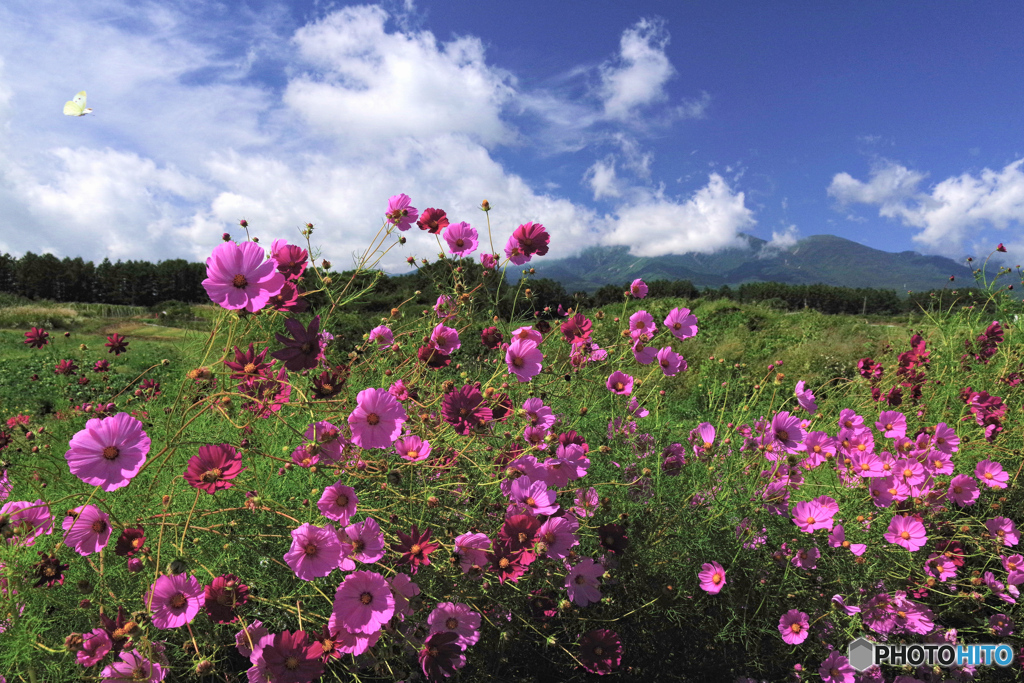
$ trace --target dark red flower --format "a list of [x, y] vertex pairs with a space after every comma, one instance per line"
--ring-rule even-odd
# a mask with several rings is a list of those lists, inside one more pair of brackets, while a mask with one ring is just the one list
[[525, 574], [526, 567], [521, 560], [522, 553], [512, 551], [504, 544], [500, 542], [493, 542], [493, 552], [486, 552], [487, 559], [490, 563], [489, 570], [497, 575], [499, 582], [503, 584], [506, 580], [517, 581], [519, 577]]
[[418, 227], [422, 230], [425, 230], [433, 234], [439, 234], [443, 229], [449, 225], [449, 221], [444, 210], [433, 208], [427, 208], [421, 215], [417, 222]]
[[495, 403], [491, 408], [492, 414], [492, 419], [496, 422], [505, 422], [513, 412], [514, 407], [508, 395], [504, 393], [496, 395], [494, 399]]
[[107, 343], [103, 346], [108, 347], [110, 353], [111, 352], [118, 356], [122, 353], [127, 351], [128, 342], [125, 337], [117, 333], [115, 333], [107, 337]]
[[313, 392], [317, 398], [324, 399], [331, 398], [339, 393], [347, 381], [349, 374], [349, 368], [344, 365], [337, 365], [329, 371], [323, 371], [318, 378], [312, 380], [313, 388]]
[[497, 348], [503, 340], [503, 336], [497, 327], [491, 326], [482, 330], [482, 342], [485, 347], [492, 350]]
[[459, 634], [447, 630], [430, 635], [426, 640], [418, 656], [420, 664], [425, 676], [432, 680], [438, 680], [451, 675], [459, 668], [465, 665], [466, 661], [462, 646], [459, 642]]
[[340, 659], [343, 653], [339, 650], [340, 638], [339, 634], [331, 632], [327, 625], [324, 625], [319, 633], [314, 638], [315, 642], [319, 643], [322, 650], [321, 661], [325, 663], [330, 659]]
[[42, 328], [32, 327], [29, 331], [24, 334], [26, 338], [23, 343], [35, 348], [41, 348], [49, 343], [49, 333]]
[[209, 444], [199, 447], [199, 454], [190, 459], [184, 478], [194, 488], [213, 494], [216, 490], [229, 488], [233, 486], [230, 480], [238, 476], [243, 470], [241, 463], [241, 454], [237, 452], [235, 448], [227, 444]]
[[533, 618], [540, 621], [547, 621], [557, 615], [557, 606], [556, 602], [551, 596], [538, 593], [532, 596], [529, 600], [529, 604]]
[[279, 333], [275, 333], [275, 337], [279, 343], [283, 344], [284, 348], [269, 354], [273, 357], [284, 362], [286, 368], [290, 371], [295, 372], [316, 367], [321, 350], [319, 329], [320, 323], [320, 316], [315, 315], [306, 329], [297, 319], [290, 318], [285, 321], [285, 326], [294, 338], [289, 338]]
[[142, 550], [145, 540], [143, 526], [135, 528], [128, 527], [124, 529], [118, 538], [115, 544], [115, 554], [124, 557], [131, 557]]
[[477, 386], [466, 384], [457, 391], [445, 394], [442, 403], [442, 416], [445, 421], [453, 426], [456, 432], [461, 435], [466, 435], [478, 427], [484, 425], [492, 419], [492, 411], [485, 401]]
[[605, 549], [615, 554], [621, 555], [628, 545], [628, 537], [623, 526], [613, 523], [601, 525], [598, 529], [598, 535], [600, 543]]
[[999, 243], [996, 248], [996, 251], [1004, 253], [1006, 252], [1006, 249], [1003, 243]]
[[560, 326], [561, 331], [565, 341], [571, 344], [581, 343], [589, 341], [593, 324], [590, 320], [584, 317], [582, 313], [577, 313]]
[[205, 587], [204, 609], [211, 620], [217, 623], [230, 623], [235, 621], [238, 617], [234, 609], [239, 605], [245, 604], [248, 600], [248, 586], [241, 583], [237, 576], [230, 574], [214, 577], [211, 583]]
[[269, 297], [268, 306], [278, 311], [300, 313], [305, 312], [308, 308], [308, 302], [301, 296], [305, 293], [290, 281], [286, 281], [279, 294]]
[[419, 348], [417, 356], [420, 361], [425, 363], [430, 368], [435, 370], [448, 366], [451, 362], [450, 356], [441, 352], [432, 342], [427, 345]]
[[298, 246], [289, 244], [279, 245], [284, 240], [279, 240], [274, 242], [275, 249], [271, 255], [277, 262], [277, 271], [290, 280], [295, 280], [302, 276], [307, 266], [308, 252], [304, 249]]
[[100, 622], [100, 627], [106, 631], [112, 642], [112, 646], [111, 651], [115, 653], [120, 652], [127, 642], [129, 635], [137, 628], [137, 624], [129, 619], [127, 614], [121, 606], [118, 607], [116, 618], [112, 619], [106, 616], [101, 605], [99, 614]]
[[521, 514], [508, 517], [499, 532], [499, 540], [513, 552], [522, 552], [521, 562], [525, 565], [529, 564], [536, 558], [533, 550], [536, 534], [542, 524], [532, 515]]
[[99, 360], [95, 362], [93, 370], [95, 372], [100, 373], [109, 371], [109, 361], [105, 360]]
[[38, 588], [45, 584], [48, 587], [53, 587], [54, 584], [63, 585], [64, 581], [64, 570], [68, 568], [69, 564], [62, 564], [58, 559], [55, 554], [51, 555], [42, 552], [38, 552], [42, 559], [33, 565], [34, 574], [38, 579], [33, 585]]
[[415, 576], [420, 565], [430, 565], [428, 554], [439, 548], [440, 544], [430, 542], [431, 529], [427, 529], [420, 533], [418, 527], [414, 524], [409, 535], [400, 531], [396, 532], [401, 542], [391, 544], [391, 548], [402, 555], [397, 564], [411, 564], [411, 573]]
[[319, 642], [308, 643], [306, 631], [298, 631], [293, 634], [287, 630], [275, 635], [272, 642], [264, 647], [262, 656], [270, 672], [270, 679], [277, 683], [307, 683], [323, 674], [324, 668], [320, 660], [322, 648]]
[[606, 629], [597, 629], [584, 634], [580, 642], [581, 653], [580, 660], [587, 670], [599, 674], [606, 674], [612, 672], [621, 663], [622, 647], [621, 642], [616, 632]]
[[224, 364], [234, 371], [230, 376], [233, 379], [253, 380], [263, 377], [275, 362], [265, 363], [264, 359], [269, 349], [264, 347], [258, 355], [254, 351], [254, 344], [250, 343], [247, 352], [242, 352], [238, 346], [234, 346], [235, 362], [224, 361]]
[[63, 359], [56, 366], [54, 372], [59, 375], [71, 375], [77, 372], [77, 366], [73, 360]]

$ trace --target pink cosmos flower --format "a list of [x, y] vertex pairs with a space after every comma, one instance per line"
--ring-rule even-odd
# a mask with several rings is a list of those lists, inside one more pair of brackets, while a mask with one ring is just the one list
[[796, 384], [795, 393], [799, 406], [807, 412], [813, 415], [817, 410], [817, 406], [814, 394], [808, 389], [806, 389], [805, 382], [801, 380]]
[[908, 486], [916, 486], [927, 480], [927, 475], [922, 464], [916, 460], [906, 459], [900, 459], [893, 465], [893, 469], [896, 476], [903, 480]]
[[271, 256], [277, 263], [277, 270], [288, 280], [297, 280], [303, 275], [308, 264], [308, 252], [298, 246], [289, 244], [283, 239], [276, 239], [271, 246]]
[[308, 683], [322, 675], [324, 670], [321, 658], [323, 651], [320, 642], [308, 643], [307, 632], [297, 630], [294, 634], [286, 630], [280, 633], [261, 639], [262, 647], [260, 657], [265, 664], [269, 680], [275, 683]]
[[84, 667], [89, 667], [99, 663], [112, 648], [112, 642], [110, 637], [105, 630], [101, 628], [97, 628], [89, 633], [83, 634], [83, 641], [82, 648], [76, 654], [76, 659], [77, 663]]
[[358, 498], [353, 488], [343, 484], [339, 481], [325, 489], [317, 504], [318, 508], [325, 517], [337, 522], [342, 526], [348, 525], [351, 516], [355, 514], [357, 508]]
[[320, 527], [306, 523], [291, 531], [292, 543], [289, 550], [284, 556], [285, 561], [299, 579], [309, 581], [315, 578], [329, 575], [338, 565], [341, 555], [341, 547], [336, 530], [332, 524]]
[[820, 558], [820, 551], [816, 548], [802, 549], [797, 550], [792, 560], [793, 565], [801, 569], [810, 570], [816, 569], [816, 560]]
[[415, 435], [409, 435], [395, 442], [395, 448], [398, 455], [403, 459], [412, 462], [417, 462], [425, 460], [431, 455], [432, 448], [429, 442]]
[[483, 569], [488, 565], [487, 552], [491, 547], [491, 540], [483, 533], [465, 533], [456, 537], [454, 541], [454, 553], [458, 560], [463, 573], [470, 573], [474, 568]]
[[964, 507], [972, 505], [976, 502], [980, 495], [978, 487], [974, 479], [970, 476], [961, 474], [953, 477], [949, 484], [947, 492], [947, 497], [959, 506]]
[[477, 428], [485, 425], [493, 419], [492, 410], [476, 385], [468, 384], [459, 389], [445, 394], [442, 400], [442, 416], [445, 422], [453, 426], [455, 432], [462, 435], [467, 435]]
[[507, 257], [515, 265], [521, 265], [527, 263], [532, 257], [525, 252], [522, 246], [514, 236], [510, 236], [506, 244], [504, 251]]
[[430, 630], [430, 634], [448, 632], [454, 632], [458, 637], [458, 641], [465, 649], [477, 643], [480, 633], [481, 615], [473, 610], [465, 603], [442, 602], [438, 604], [428, 617], [427, 622]]
[[572, 568], [566, 577], [565, 584], [570, 600], [582, 607], [599, 602], [601, 598], [598, 580], [605, 571], [603, 566], [594, 562], [591, 558], [585, 558]]
[[407, 231], [416, 220], [418, 213], [416, 208], [411, 206], [411, 198], [401, 192], [400, 194], [390, 197], [386, 214], [386, 219], [388, 223], [395, 226], [401, 231]]
[[1005, 471], [1000, 463], [985, 459], [979, 462], [976, 467], [975, 471], [975, 475], [981, 483], [991, 488], [1000, 489], [1006, 488], [1009, 478], [1009, 474]]
[[177, 628], [191, 622], [201, 610], [205, 592], [195, 577], [184, 574], [161, 575], [144, 595], [144, 602], [152, 612], [152, 624], [159, 629]]
[[559, 559], [566, 557], [573, 546], [579, 545], [579, 541], [575, 534], [579, 527], [579, 522], [572, 518], [560, 516], [554, 516], [548, 518], [540, 527], [537, 532], [537, 541], [544, 544], [544, 557]]
[[692, 314], [688, 308], [673, 308], [664, 321], [664, 324], [668, 329], [677, 339], [682, 340], [696, 336], [698, 332], [698, 321], [695, 315]]
[[535, 343], [518, 339], [512, 341], [507, 350], [505, 360], [510, 373], [514, 374], [520, 382], [527, 382], [540, 373], [544, 356]]
[[683, 356], [674, 352], [671, 347], [667, 346], [659, 350], [656, 355], [657, 361], [665, 376], [676, 376], [680, 371], [687, 371], [687, 363]]
[[535, 515], [554, 515], [560, 507], [555, 503], [556, 492], [548, 489], [545, 482], [532, 480], [525, 475], [516, 479], [512, 484], [510, 499], [515, 507], [515, 503], [520, 503], [524, 505]]
[[576, 496], [574, 500], [574, 506], [571, 510], [579, 517], [590, 517], [594, 516], [599, 500], [598, 494], [595, 488], [592, 487], [588, 489], [579, 488], [576, 492]]
[[250, 624], [235, 635], [236, 648], [241, 655], [248, 658], [254, 654], [258, 654], [262, 648], [257, 646], [261, 639], [269, 634], [267, 628], [263, 626], [261, 620], [253, 620]]
[[543, 334], [532, 326], [522, 326], [513, 331], [510, 336], [510, 340], [520, 339], [524, 341], [531, 341], [539, 346], [544, 340]]
[[846, 615], [850, 616], [853, 614], [862, 612], [860, 607], [846, 604], [844, 599], [841, 595], [837, 594], [832, 597], [831, 602], [844, 612]]
[[838, 548], [839, 547], [848, 548], [855, 556], [859, 556], [863, 555], [866, 549], [866, 544], [852, 543], [846, 540], [844, 527], [841, 525], [836, 525], [832, 530], [829, 536], [828, 541], [830, 547]]
[[791, 609], [781, 616], [778, 626], [778, 629], [784, 641], [788, 644], [797, 645], [805, 641], [809, 634], [809, 622], [808, 615], [801, 611], [795, 609]]
[[649, 290], [646, 284], [643, 280], [638, 278], [633, 281], [630, 286], [630, 294], [637, 299], [644, 299], [647, 295]]
[[384, 627], [394, 614], [395, 602], [390, 586], [381, 575], [368, 571], [357, 571], [347, 576], [336, 592], [333, 604], [333, 612], [339, 622], [349, 630], [357, 633], [372, 634]]
[[447, 321], [452, 319], [457, 315], [458, 301], [447, 295], [442, 294], [437, 299], [433, 308], [436, 315], [443, 321]]
[[819, 675], [821, 676], [823, 683], [854, 683], [855, 679], [855, 671], [849, 663], [848, 658], [839, 654], [837, 651], [832, 651], [819, 667]]
[[532, 425], [546, 430], [551, 428], [555, 424], [556, 418], [551, 408], [543, 404], [543, 401], [539, 398], [531, 398], [526, 400], [522, 407], [526, 414], [528, 420]]
[[960, 440], [955, 431], [944, 422], [940, 422], [936, 426], [933, 436], [934, 447], [939, 450], [945, 453], [950, 454], [957, 451]]
[[495, 270], [497, 266], [497, 255], [488, 253], [480, 254], [480, 259], [482, 267], [486, 270]]
[[528, 222], [519, 226], [513, 233], [512, 238], [517, 240], [519, 246], [527, 256], [537, 255], [542, 256], [548, 253], [548, 246], [550, 237], [543, 225], [539, 223]]
[[121, 651], [120, 656], [121, 661], [112, 663], [105, 667], [101, 673], [101, 683], [156, 683], [164, 680], [167, 673], [161, 664], [146, 660], [137, 650]]
[[831, 529], [833, 525], [833, 513], [817, 503], [813, 502], [801, 502], [796, 504], [793, 511], [793, 521], [802, 532], [811, 533], [818, 529]]
[[376, 342], [379, 348], [384, 349], [390, 348], [394, 341], [394, 337], [393, 333], [389, 327], [382, 325], [373, 328], [369, 334], [368, 342]]
[[64, 544], [84, 556], [101, 551], [107, 544], [111, 534], [111, 528], [108, 515], [93, 504], [74, 508], [74, 515], [65, 516], [62, 527], [65, 532]]
[[903, 413], [896, 411], [882, 411], [878, 420], [875, 424], [876, 429], [883, 433], [883, 437], [895, 439], [906, 436], [907, 424], [906, 418]]
[[606, 387], [613, 393], [620, 395], [628, 395], [632, 392], [634, 381], [633, 377], [626, 374], [620, 371], [614, 371], [608, 378], [606, 382]]
[[1013, 521], [1005, 517], [1000, 516], [986, 521], [985, 525], [991, 536], [995, 539], [1000, 541], [1006, 546], [1014, 546], [1018, 544], [1019, 540], [1019, 536], [1017, 530]]
[[0, 503], [6, 501], [13, 489], [13, 485], [8, 478], [8, 473], [5, 468], [0, 475]]
[[26, 547], [34, 545], [36, 538], [44, 533], [48, 535], [52, 534], [52, 516], [46, 503], [41, 498], [33, 502], [23, 501], [8, 501], [0, 509], [0, 538], [6, 537], [8, 545], [20, 545]]
[[277, 271], [277, 262], [272, 258], [264, 261], [264, 251], [258, 244], [251, 242], [242, 243], [226, 242], [216, 247], [207, 261], [207, 278], [201, 282], [213, 302], [229, 310], [245, 309], [252, 314], [266, 306], [272, 296], [279, 294], [285, 283], [285, 277]]
[[198, 454], [190, 459], [184, 478], [193, 488], [204, 491], [212, 495], [216, 491], [230, 488], [234, 485], [230, 480], [234, 479], [245, 469], [241, 465], [241, 454], [233, 447], [228, 444], [207, 444], [199, 448]]
[[143, 466], [152, 441], [142, 429], [142, 423], [125, 412], [111, 417], [90, 419], [83, 430], [76, 433], [70, 441], [65, 457], [68, 462], [71, 473], [87, 484], [100, 487], [107, 492], [126, 486]]
[[715, 594], [719, 593], [726, 583], [726, 574], [724, 568], [716, 562], [702, 564], [702, 571], [698, 573], [701, 588], [710, 594]]
[[[385, 546], [384, 537], [376, 520], [372, 518], [368, 518], [360, 522], [349, 526], [338, 532], [339, 540], [351, 546], [351, 558], [367, 564], [374, 563], [381, 559], [385, 553]], [[346, 571], [346, 567], [342, 566], [341, 570]]]
[[945, 554], [931, 553], [925, 563], [924, 570], [927, 575], [937, 577], [939, 581], [944, 582], [951, 578], [955, 578], [957, 573], [957, 567], [951, 558], [947, 558]]
[[642, 340], [637, 340], [631, 347], [635, 360], [640, 364], [645, 365], [649, 365], [656, 359], [657, 351], [654, 347], [646, 346]]
[[477, 231], [468, 224], [464, 222], [450, 224], [444, 235], [444, 237], [453, 256], [464, 257], [469, 255], [477, 249], [479, 243]]
[[414, 610], [410, 605], [410, 599], [422, 592], [416, 583], [412, 581], [408, 575], [403, 573], [398, 573], [388, 579], [395, 601], [395, 615], [404, 622], [405, 616], [413, 616]]
[[652, 338], [657, 330], [652, 316], [646, 310], [640, 310], [631, 315], [629, 319], [629, 334], [634, 340], [640, 337], [640, 335], [646, 335], [648, 339]]
[[889, 524], [888, 531], [884, 534], [884, 538], [891, 543], [898, 545], [912, 552], [921, 548], [928, 542], [924, 526], [920, 521], [908, 515], [894, 516]]
[[352, 432], [352, 442], [363, 449], [390, 447], [401, 433], [402, 425], [408, 418], [406, 411], [398, 401], [386, 389], [366, 388], [357, 394], [357, 406], [347, 418]]
[[440, 323], [433, 329], [429, 340], [444, 354], [450, 355], [461, 347], [461, 342], [457, 330]]

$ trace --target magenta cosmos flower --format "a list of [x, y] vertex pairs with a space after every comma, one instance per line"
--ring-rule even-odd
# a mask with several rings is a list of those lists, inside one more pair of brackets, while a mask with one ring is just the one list
[[1008, 518], [1000, 516], [986, 521], [985, 525], [993, 539], [1000, 541], [1006, 546], [1014, 546], [1018, 544], [1019, 540], [1018, 532], [1013, 521]]
[[459, 642], [459, 635], [453, 632], [440, 632], [429, 635], [418, 655], [421, 668], [428, 680], [439, 680], [443, 677], [449, 677], [458, 669], [465, 666], [466, 659], [463, 653], [464, 649]]
[[444, 237], [452, 254], [459, 257], [468, 256], [478, 248], [478, 232], [468, 224], [464, 222], [451, 224], [445, 232]]
[[603, 675], [611, 672], [621, 664], [622, 646], [617, 633], [607, 629], [597, 629], [584, 634], [580, 641], [580, 647], [581, 651], [580, 660], [584, 667], [590, 672]]
[[342, 548], [336, 531], [331, 523], [322, 528], [306, 523], [291, 531], [292, 543], [289, 551], [285, 553], [284, 560], [299, 579], [309, 581], [315, 578], [329, 575], [339, 564]]
[[615, 371], [609, 377], [606, 382], [606, 387], [613, 393], [621, 395], [627, 395], [631, 394], [634, 382], [634, 378], [620, 371]]
[[244, 309], [251, 313], [261, 310], [273, 296], [279, 294], [285, 283], [285, 278], [277, 270], [277, 262], [273, 259], [264, 260], [264, 250], [252, 241], [239, 244], [228, 242], [216, 247], [207, 261], [207, 277], [202, 283], [212, 301], [229, 310]]
[[358, 498], [354, 489], [338, 481], [325, 489], [317, 504], [318, 508], [325, 517], [337, 522], [342, 526], [348, 525], [351, 516], [355, 514], [357, 508]]
[[724, 568], [716, 562], [702, 564], [702, 571], [697, 574], [700, 581], [700, 587], [707, 592], [711, 594], [715, 594], [719, 593], [726, 583], [726, 576]]
[[510, 372], [516, 376], [519, 382], [527, 382], [540, 373], [544, 356], [535, 342], [516, 339], [510, 344], [506, 353], [506, 363]]
[[83, 639], [82, 648], [76, 654], [76, 659], [77, 663], [84, 667], [90, 667], [100, 662], [111, 649], [112, 643], [110, 636], [101, 628], [97, 628], [90, 632], [83, 634]]
[[105, 667], [101, 674], [101, 683], [156, 683], [165, 679], [166, 672], [160, 664], [147, 660], [136, 650], [120, 652], [120, 662], [115, 662]]
[[542, 256], [548, 253], [548, 246], [550, 241], [550, 237], [543, 225], [539, 223], [528, 222], [519, 226], [512, 234], [512, 238], [518, 242], [519, 247], [526, 256], [531, 256], [535, 254]]
[[565, 584], [569, 598], [579, 606], [584, 607], [592, 603], [598, 603], [601, 599], [598, 580], [605, 571], [603, 566], [594, 562], [592, 558], [585, 558], [572, 568], [566, 577]]
[[424, 210], [416, 222], [418, 227], [433, 234], [438, 234], [449, 225], [449, 220], [444, 210], [433, 208], [429, 208]]
[[396, 227], [401, 231], [406, 231], [410, 229], [418, 214], [418, 210], [411, 205], [411, 198], [402, 193], [389, 198], [388, 207], [386, 214], [386, 218], [387, 222]]
[[205, 592], [195, 577], [178, 574], [176, 575], [162, 575], [153, 583], [150, 590], [144, 596], [144, 602], [152, 612], [152, 621], [154, 626], [159, 629], [177, 628], [191, 622], [202, 608]]
[[7, 501], [0, 509], [0, 532], [3, 532], [1, 537], [7, 537], [7, 544], [18, 544], [28, 547], [34, 545], [36, 538], [44, 533], [48, 535], [52, 534], [52, 524], [53, 520], [47, 504], [41, 498], [33, 502], [23, 501]]
[[444, 602], [438, 604], [428, 617], [427, 622], [431, 633], [452, 632], [458, 636], [458, 641], [463, 648], [467, 648], [475, 644], [479, 639], [480, 633], [481, 615], [473, 610], [465, 603], [458, 603]]
[[659, 365], [662, 371], [665, 376], [676, 376], [680, 371], [687, 371], [687, 363], [683, 356], [674, 352], [671, 347], [666, 346], [658, 351], [656, 357]]
[[297, 280], [303, 275], [308, 264], [308, 252], [297, 245], [288, 244], [285, 239], [276, 239], [271, 246], [271, 256], [276, 261], [278, 272], [288, 280]]
[[427, 459], [430, 455], [432, 448], [429, 442], [415, 435], [409, 435], [395, 442], [395, 450], [402, 459], [412, 462], [419, 462]]
[[891, 543], [898, 545], [910, 551], [916, 551], [928, 543], [924, 525], [913, 517], [906, 515], [892, 517], [886, 534], [884, 534], [884, 538]]
[[111, 528], [108, 515], [93, 504], [74, 508], [69, 515], [64, 518], [62, 527], [65, 532], [64, 544], [84, 556], [101, 551], [107, 544], [111, 534]]
[[795, 609], [791, 609], [784, 614], [780, 619], [778, 628], [783, 640], [788, 644], [797, 645], [805, 641], [808, 636], [809, 621], [807, 614]]
[[390, 447], [400, 434], [404, 423], [408, 416], [401, 404], [385, 389], [367, 388], [357, 394], [357, 406], [347, 418], [352, 432], [352, 442], [363, 449]]
[[682, 340], [695, 336], [698, 332], [698, 321], [695, 315], [692, 314], [688, 308], [673, 308], [664, 321], [664, 324], [668, 329], [677, 339]]
[[151, 441], [142, 428], [142, 423], [125, 412], [111, 417], [89, 419], [85, 428], [74, 435], [69, 443], [70, 448], [65, 455], [72, 473], [87, 484], [100, 487], [107, 492], [126, 486], [142, 467], [150, 448]]
[[[384, 537], [376, 520], [372, 518], [367, 518], [361, 522], [350, 525], [338, 534], [339, 540], [344, 544], [348, 544], [351, 549], [349, 557], [363, 563], [374, 563], [381, 559], [385, 553]], [[351, 567], [341, 566], [342, 571], [354, 570], [354, 563]]]
[[380, 349], [389, 349], [394, 342], [394, 335], [391, 329], [383, 324], [372, 329], [369, 334], [368, 341], [375, 342]]
[[24, 333], [26, 338], [23, 343], [35, 348], [41, 348], [49, 343], [49, 334], [45, 329], [37, 327], [32, 327], [29, 332]]
[[1000, 463], [988, 460], [982, 460], [977, 465], [975, 471], [975, 475], [981, 483], [991, 488], [1000, 489], [1006, 488], [1009, 478], [1009, 474], [1005, 471]]
[[630, 286], [630, 295], [637, 299], [644, 299], [647, 295], [649, 290], [646, 284], [643, 280], [638, 278], [633, 281]]
[[228, 444], [207, 444], [199, 448], [198, 454], [190, 459], [184, 478], [192, 487], [212, 495], [215, 491], [232, 487], [234, 483], [230, 482], [243, 471], [241, 464], [241, 454], [233, 447]]
[[947, 497], [959, 506], [964, 507], [972, 505], [979, 498], [980, 494], [978, 487], [974, 479], [970, 476], [961, 474], [956, 476], [951, 479], [947, 493]]
[[372, 634], [380, 630], [393, 617], [395, 601], [390, 586], [381, 575], [368, 571], [357, 571], [347, 576], [336, 592], [333, 604], [333, 611], [339, 623], [344, 625], [346, 629], [357, 633]]
[[797, 503], [793, 511], [793, 521], [802, 532], [811, 533], [818, 529], [823, 529], [830, 530], [833, 525], [833, 514], [832, 510], [825, 507], [815, 501]]
[[855, 679], [855, 672], [847, 657], [841, 655], [836, 651], [832, 651], [826, 659], [821, 664], [819, 668], [819, 675], [821, 676], [823, 683], [853, 683]]
[[273, 636], [272, 641], [267, 637], [261, 639], [264, 644], [260, 655], [270, 675], [269, 679], [275, 683], [307, 683], [321, 676], [325, 670], [320, 658], [323, 653], [322, 645], [316, 641], [308, 643], [306, 631], [291, 632], [284, 631]]

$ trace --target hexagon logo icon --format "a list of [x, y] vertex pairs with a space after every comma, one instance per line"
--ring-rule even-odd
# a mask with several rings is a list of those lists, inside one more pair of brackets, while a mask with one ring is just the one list
[[864, 638], [859, 638], [848, 645], [848, 658], [851, 666], [859, 672], [867, 669], [874, 663], [874, 644]]

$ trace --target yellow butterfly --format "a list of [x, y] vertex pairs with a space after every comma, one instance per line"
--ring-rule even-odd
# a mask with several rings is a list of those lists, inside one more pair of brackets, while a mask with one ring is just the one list
[[65, 115], [74, 116], [83, 116], [94, 111], [90, 108], [86, 108], [86, 91], [80, 91], [72, 100], [65, 103], [63, 111]]

